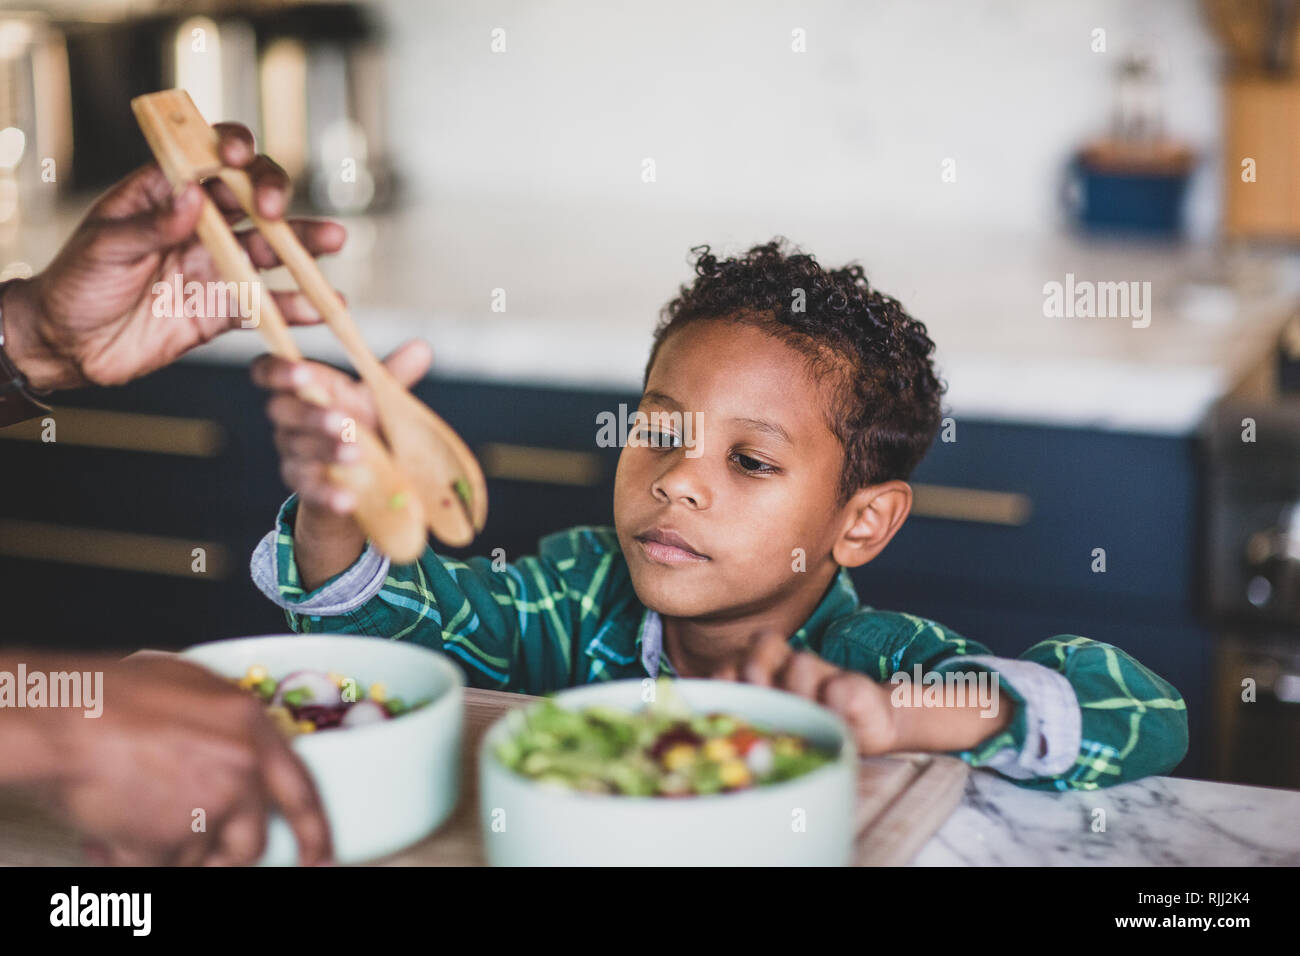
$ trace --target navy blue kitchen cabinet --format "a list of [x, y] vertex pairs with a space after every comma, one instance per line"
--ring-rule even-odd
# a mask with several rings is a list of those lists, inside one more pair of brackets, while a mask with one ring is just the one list
[[[129, 386], [61, 394], [56, 412], [59, 441], [49, 444], [0, 433], [0, 595], [7, 609], [3, 643], [58, 648], [177, 648], [200, 640], [285, 630], [284, 616], [251, 586], [247, 560], [286, 496], [263, 410], [266, 395], [252, 386], [243, 367], [192, 362], [167, 368]], [[1002, 655], [1015, 655], [1037, 641], [1060, 634], [1078, 634], [1121, 646], [1174, 684], [1188, 702], [1193, 747], [1179, 774], [1204, 775], [1211, 643], [1196, 613], [1199, 488], [1191, 439], [959, 420], [956, 443], [937, 442], [912, 479], [918, 499], [913, 515], [881, 557], [853, 575], [864, 603], [933, 618]], [[595, 447], [596, 414], [636, 407], [636, 393], [515, 386], [429, 377], [415, 391], [455, 427], [480, 457], [489, 480], [489, 524], [471, 548], [446, 553], [491, 555], [499, 547], [507, 560], [535, 551], [539, 536], [574, 524], [612, 524], [612, 490], [619, 449]], [[205, 571], [194, 571], [189, 556], [200, 547], [209, 558]], [[1105, 549], [1106, 571], [1094, 571], [1094, 548]]]

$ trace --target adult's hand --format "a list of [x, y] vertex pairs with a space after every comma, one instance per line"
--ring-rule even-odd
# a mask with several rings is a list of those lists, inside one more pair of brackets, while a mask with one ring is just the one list
[[249, 864], [264, 853], [268, 813], [276, 809], [284, 815], [295, 834], [304, 866], [327, 862], [332, 854], [328, 823], [309, 774], [252, 694], [195, 665], [168, 655], [137, 656], [123, 661], [31, 655], [25, 658], [28, 671], [104, 669], [102, 716], [86, 717], [80, 709], [9, 711], [38, 723], [36, 733], [14, 732], [15, 740], [5, 741], [5, 723], [0, 720], [0, 738], [13, 761], [30, 763], [30, 775], [10, 766], [12, 781], [34, 783], [91, 842], [103, 862], [130, 865]]
[[[231, 316], [185, 316], [181, 302], [169, 314], [154, 315], [154, 283], [173, 284], [175, 275], [182, 275], [181, 284], [220, 280], [209, 255], [194, 235], [201, 207], [201, 190], [206, 188], [229, 223], [245, 218], [232, 192], [218, 180], [204, 187], [192, 183], [176, 195], [156, 163], [133, 172], [99, 200], [49, 266], [31, 279], [9, 284], [2, 301], [6, 353], [37, 390], [121, 384], [170, 363], [190, 349], [242, 323], [237, 308]], [[265, 218], [280, 218], [287, 207], [291, 185], [285, 172], [268, 157], [256, 154], [251, 133], [240, 124], [217, 124], [219, 154], [226, 165], [245, 168], [253, 179], [258, 212]], [[340, 223], [291, 219], [291, 225], [309, 251], [316, 255], [338, 251], [346, 234]], [[311, 324], [321, 320], [306, 299], [297, 292], [272, 293], [290, 324]], [[257, 232], [247, 230], [239, 237], [257, 268], [273, 268], [279, 259]]]

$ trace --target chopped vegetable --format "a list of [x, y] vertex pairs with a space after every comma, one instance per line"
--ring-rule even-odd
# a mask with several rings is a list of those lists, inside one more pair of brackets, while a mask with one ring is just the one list
[[350, 727], [379, 722], [389, 719], [390, 716], [385, 708], [372, 700], [359, 702], [347, 710], [342, 719], [341, 726]]
[[472, 500], [472, 494], [470, 486], [466, 478], [460, 477], [453, 482], [453, 487], [455, 491], [467, 507], [471, 506]]
[[290, 707], [298, 707], [302, 706], [312, 699], [312, 695], [309, 688], [298, 688], [287, 692], [282, 695], [282, 701]]
[[654, 702], [637, 714], [594, 705], [578, 711], [564, 709], [550, 699], [511, 716], [517, 731], [498, 744], [495, 755], [504, 765], [551, 788], [610, 794], [671, 797], [713, 794], [751, 788], [800, 776], [834, 760], [834, 756], [794, 734], [769, 732], [735, 716], [720, 713], [692, 714], [676, 695], [670, 682], [660, 679]]
[[254, 666], [235, 684], [256, 694], [267, 704], [267, 713], [280, 731], [288, 737], [342, 727], [351, 727], [388, 720], [424, 706], [428, 700], [409, 704], [399, 697], [390, 697], [385, 684], [376, 682], [367, 690], [358, 682], [338, 673], [303, 670], [294, 672], [278, 681], [268, 676], [265, 668]]

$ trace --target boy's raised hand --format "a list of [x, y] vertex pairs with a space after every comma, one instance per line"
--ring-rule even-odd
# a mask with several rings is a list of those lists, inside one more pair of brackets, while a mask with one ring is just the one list
[[[355, 462], [360, 452], [350, 434], [357, 427], [379, 432], [375, 406], [368, 389], [350, 375], [324, 364], [308, 361], [294, 362], [266, 354], [253, 361], [251, 373], [254, 383], [273, 392], [266, 411], [274, 427], [274, 440], [281, 459], [281, 473], [286, 484], [298, 493], [304, 504], [340, 515], [350, 514], [357, 504], [351, 492], [329, 484], [326, 471], [331, 464]], [[432, 360], [432, 349], [423, 341], [413, 340], [398, 347], [383, 362], [403, 385], [411, 386], [427, 372]], [[311, 385], [323, 389], [331, 400], [328, 406], [313, 405], [298, 396]]]
[[789, 691], [817, 702], [838, 714], [846, 722], [862, 757], [899, 750], [900, 737], [896, 709], [891, 702], [889, 690], [864, 675], [837, 667], [811, 652], [793, 650], [786, 637], [778, 633], [766, 633], [757, 640], [745, 655], [714, 672], [714, 679], [735, 680]]

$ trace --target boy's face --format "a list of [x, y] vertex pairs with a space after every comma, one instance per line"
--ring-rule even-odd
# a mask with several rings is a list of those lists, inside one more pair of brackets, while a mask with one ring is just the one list
[[[685, 433], [678, 418], [671, 429], [651, 418], [647, 431], [674, 431], [676, 440], [661, 439], [666, 447], [635, 447], [636, 429], [631, 429], [617, 468], [614, 503], [616, 529], [637, 594], [645, 605], [667, 616], [722, 619], [764, 611], [827, 581], [817, 570], [826, 562], [841, 526], [836, 501], [843, 460], [843, 449], [824, 421], [820, 386], [806, 375], [804, 355], [758, 328], [717, 320], [697, 321], [672, 334], [662, 345], [651, 369], [639, 411], [691, 414], [695, 425], [693, 458], [680, 447]], [[646, 534], [673, 530], [702, 558], [673, 547], [645, 541]]]

